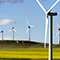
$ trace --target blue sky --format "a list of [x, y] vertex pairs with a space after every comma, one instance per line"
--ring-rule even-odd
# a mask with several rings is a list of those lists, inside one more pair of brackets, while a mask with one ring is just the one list
[[[17, 33], [15, 33], [15, 39], [18, 40], [28, 40], [28, 34], [29, 33], [25, 34], [27, 28], [27, 24], [26, 21], [27, 19], [30, 25], [34, 25], [35, 26], [31, 28], [31, 41], [42, 42], [44, 42], [45, 34], [45, 23], [46, 19], [45, 18], [46, 14], [45, 13], [40, 7], [36, 1], [37, 0], [25, 0], [21, 3], [18, 2], [12, 3], [12, 0], [10, 2], [4, 1], [6, 2], [0, 2], [0, 21], [4, 20], [5, 19], [10, 19], [16, 21], [15, 25], [14, 23], [15, 30], [16, 28]], [[12, 25], [13, 24], [7, 24], [5, 25], [0, 25], [0, 32], [3, 28], [4, 32], [4, 39], [12, 39], [12, 30], [9, 34], [8, 31], [11, 29]], [[59, 14], [57, 16], [53, 17], [53, 25], [56, 25], [56, 22], [60, 22], [60, 9], [59, 5], [60, 7], [60, 2], [53, 8], [52, 12], [56, 12]], [[42, 4], [46, 9], [46, 10], [50, 9], [48, 8], [52, 6], [51, 5], [57, 0], [50, 0], [52, 1], [47, 0], [43, 1], [45, 0], [40, 0]], [[53, 28], [53, 42], [56, 44], [58, 44], [59, 39], [58, 41], [58, 35], [57, 37], [55, 36], [57, 32], [57, 28]], [[49, 28], [48, 26], [48, 31], [47, 36], [48, 34], [47, 39], [47, 44], [49, 41]], [[0, 33], [0, 38], [1, 40], [1, 36], [2, 36]]]

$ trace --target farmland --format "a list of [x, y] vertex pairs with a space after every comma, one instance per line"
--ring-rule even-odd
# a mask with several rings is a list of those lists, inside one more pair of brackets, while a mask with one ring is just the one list
[[[9, 59], [7, 60], [12, 59], [10, 60], [15, 59], [13, 60], [17, 59], [16, 60], [20, 59], [18, 60], [22, 59], [20, 60], [24, 59], [28, 60], [33, 59], [44, 59], [44, 60], [49, 58], [49, 48], [45, 48], [45, 50], [42, 45], [36, 44], [25, 43], [27, 44], [24, 43], [24, 44], [21, 43], [17, 44], [14, 42], [2, 42], [4, 43], [0, 43], [0, 47], [1, 45], [0, 50], [0, 60], [3, 59]], [[53, 59], [60, 59], [60, 48], [53, 48]], [[57, 46], [57, 45], [56, 44], [56, 46]], [[13, 47], [14, 47], [14, 48], [13, 49]]]
[[[45, 48], [23, 48], [21, 49], [0, 49], [0, 58], [22, 58], [35, 59], [40, 59], [44, 58], [42, 59], [49, 58], [49, 56], [48, 58], [49, 54], [48, 51], [49, 53], [48, 48], [44, 49]], [[53, 50], [53, 58], [56, 59], [60, 59], [60, 48], [56, 49], [55, 47]]]

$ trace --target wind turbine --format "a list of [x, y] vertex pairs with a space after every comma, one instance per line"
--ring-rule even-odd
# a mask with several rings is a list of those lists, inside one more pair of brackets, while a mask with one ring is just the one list
[[59, 45], [60, 43], [60, 24], [59, 26], [57, 22], [56, 24], [58, 25], [55, 26], [53, 26], [58, 28], [57, 34], [56, 32], [56, 36], [58, 36], [59, 33]]
[[17, 32], [14, 27], [14, 25], [13, 27], [14, 22], [12, 22], [12, 28], [7, 32], [13, 31], [13, 41], [14, 39], [14, 31]]
[[28, 20], [26, 20], [28, 28], [27, 27], [26, 33], [27, 33], [29, 29], [29, 42], [30, 40], [30, 28], [35, 26], [33, 25], [29, 25]]
[[4, 34], [3, 29], [0, 33], [2, 33], [2, 41], [3, 39], [3, 32]]
[[56, 37], [59, 33], [59, 45], [60, 43], [60, 29], [59, 27], [56, 35]]
[[50, 12], [53, 8], [59, 1], [59, 0], [56, 1], [48, 11], [45, 10], [41, 3], [37, 0], [36, 0], [43, 10], [46, 14], [46, 22], [45, 35], [45, 41], [44, 48], [46, 48], [46, 43], [47, 33], [48, 23], [48, 15], [49, 15], [51, 20], [49, 22], [50, 23], [49, 26], [50, 24], [49, 29], [49, 60], [50, 60], [54, 59], [52, 57], [52, 17], [57, 15], [57, 13], [50, 13]]
[[59, 0], [56, 1], [48, 11], [46, 11], [46, 10], [39, 1], [40, 0], [36, 0], [39, 5], [46, 14], [46, 22], [45, 33], [45, 39], [44, 48], [46, 48], [46, 44], [47, 34], [48, 22], [48, 14], [54, 7], [59, 1]]

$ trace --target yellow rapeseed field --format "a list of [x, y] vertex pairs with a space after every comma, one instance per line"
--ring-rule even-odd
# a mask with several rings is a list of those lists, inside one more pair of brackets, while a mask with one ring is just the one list
[[[47, 48], [22, 48], [20, 49], [0, 49], [0, 58], [28, 58], [32, 59], [37, 58], [37, 59], [44, 58], [49, 58], [49, 49]], [[60, 59], [60, 48], [53, 48], [53, 58], [56, 59]]]

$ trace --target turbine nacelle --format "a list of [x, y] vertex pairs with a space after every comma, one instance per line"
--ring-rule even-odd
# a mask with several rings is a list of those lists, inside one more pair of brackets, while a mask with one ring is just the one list
[[60, 27], [58, 30], [60, 31]]
[[30, 26], [27, 27], [30, 28]]
[[12, 27], [12, 31], [14, 28], [15, 27]]
[[0, 32], [3, 33], [3, 31]]
[[57, 12], [53, 13], [49, 12], [48, 15], [51, 16], [56, 16], [57, 14]]
[[3, 33], [5, 32], [1, 31], [0, 33], [4, 34]]

